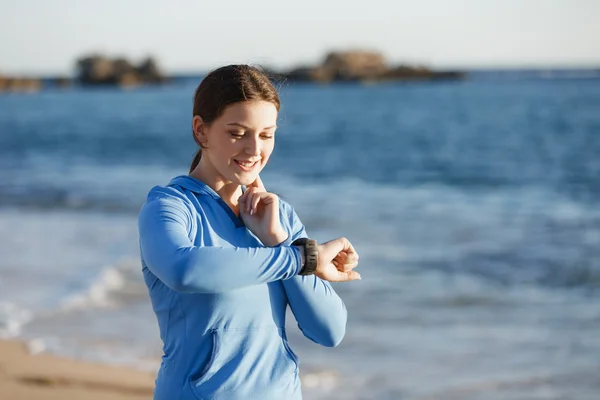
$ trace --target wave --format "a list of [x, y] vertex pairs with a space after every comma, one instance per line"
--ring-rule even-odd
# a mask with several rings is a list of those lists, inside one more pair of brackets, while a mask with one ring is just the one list
[[53, 189], [41, 191], [36, 191], [36, 195], [26, 194], [21, 195], [13, 193], [0, 192], [0, 206], [7, 208], [32, 209], [39, 210], [64, 210], [87, 211], [96, 211], [112, 213], [133, 213], [138, 211], [142, 204], [141, 200], [133, 201], [125, 198], [99, 198], [92, 195], [86, 195], [81, 193], [69, 192], [61, 188], [53, 188]]
[[139, 261], [128, 258], [120, 261], [113, 266], [105, 266], [90, 283], [86, 289], [78, 293], [72, 294], [63, 300], [60, 307], [62, 311], [70, 311], [94, 308], [115, 308], [126, 307], [129, 303], [143, 301], [147, 301], [147, 290], [143, 281]]
[[34, 314], [29, 310], [21, 307], [15, 304], [8, 302], [0, 302], [0, 338], [5, 339], [9, 339], [17, 337], [21, 334], [23, 326], [32, 320]]

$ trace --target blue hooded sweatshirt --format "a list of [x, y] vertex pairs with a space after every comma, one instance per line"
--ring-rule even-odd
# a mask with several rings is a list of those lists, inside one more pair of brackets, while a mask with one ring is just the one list
[[164, 353], [156, 381], [154, 400], [193, 399], [293, 400], [302, 398], [298, 358], [288, 344], [285, 327], [285, 315], [288, 304], [303, 334], [315, 343], [331, 347], [339, 344], [345, 333], [347, 314], [344, 304], [329, 283], [313, 275], [303, 276], [298, 275], [302, 265], [301, 254], [291, 243], [298, 238], [307, 237], [305, 229], [292, 207], [280, 199], [280, 219], [289, 239], [276, 247], [266, 247], [244, 224], [212, 188], [191, 176], [178, 176], [167, 185], [152, 188], [140, 212], [138, 221], [143, 275], [158, 322]]

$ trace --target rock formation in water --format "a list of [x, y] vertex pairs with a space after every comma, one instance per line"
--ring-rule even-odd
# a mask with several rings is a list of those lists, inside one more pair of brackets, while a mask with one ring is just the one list
[[152, 58], [148, 58], [136, 66], [126, 59], [122, 58], [111, 59], [104, 56], [96, 55], [81, 58], [76, 62], [78, 83], [84, 85], [108, 85], [133, 86], [143, 84], [157, 84], [166, 82], [167, 78], [160, 70], [156, 61]]
[[455, 71], [433, 71], [424, 67], [403, 65], [389, 66], [384, 56], [378, 52], [368, 51], [336, 51], [328, 53], [321, 64], [316, 66], [306, 66], [277, 74], [291, 81], [321, 82], [323, 83], [360, 81], [364, 82], [381, 81], [404, 80], [460, 79], [464, 77], [463, 73]]
[[0, 75], [0, 93], [5, 92], [35, 92], [40, 91], [43, 85], [40, 79], [22, 77], [11, 77]]
[[[461, 79], [465, 77], [464, 72], [452, 71], [433, 71], [425, 67], [405, 65], [390, 66], [383, 55], [376, 51], [336, 51], [327, 53], [321, 64], [314, 66], [306, 66], [283, 72], [267, 69], [270, 75], [291, 81], [327, 83], [332, 82], [370, 82], [404, 80], [422, 80]], [[89, 55], [76, 60], [76, 76], [75, 80], [65, 77], [56, 77], [42, 80], [38, 79], [0, 76], [0, 93], [4, 91], [35, 92], [46, 86], [56, 88], [64, 88], [76, 84], [85, 86], [92, 85], [116, 85], [126, 87], [148, 84], [157, 84], [164, 83], [170, 80], [163, 73], [154, 59], [150, 57], [136, 65], [125, 58], [111, 58], [100, 55]]]

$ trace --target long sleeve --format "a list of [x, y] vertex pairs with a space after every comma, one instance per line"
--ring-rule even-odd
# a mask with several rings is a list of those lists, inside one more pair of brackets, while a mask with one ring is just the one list
[[[335, 347], [341, 342], [345, 334], [347, 318], [347, 310], [342, 300], [335, 291], [329, 282], [323, 280], [313, 275], [305, 276], [298, 275], [282, 282], [292, 311], [300, 329], [305, 336], [314, 342], [329, 347]], [[293, 209], [291, 209], [291, 231], [288, 239], [289, 243], [301, 237], [307, 237], [304, 227]]]
[[189, 212], [178, 198], [152, 198], [142, 207], [138, 219], [138, 224], [142, 257], [149, 270], [168, 286], [174, 290], [184, 292], [218, 293], [247, 286], [288, 279], [298, 274], [302, 264], [300, 251], [291, 247], [267, 248], [263, 247], [251, 248], [234, 247], [230, 248], [194, 246], [188, 237], [187, 228], [191, 217]]

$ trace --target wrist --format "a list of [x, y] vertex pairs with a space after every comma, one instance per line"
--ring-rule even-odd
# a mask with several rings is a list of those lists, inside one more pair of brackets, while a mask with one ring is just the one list
[[282, 230], [280, 231], [272, 234], [267, 237], [263, 244], [268, 247], [274, 247], [279, 245], [287, 240], [289, 235], [284, 231]]

